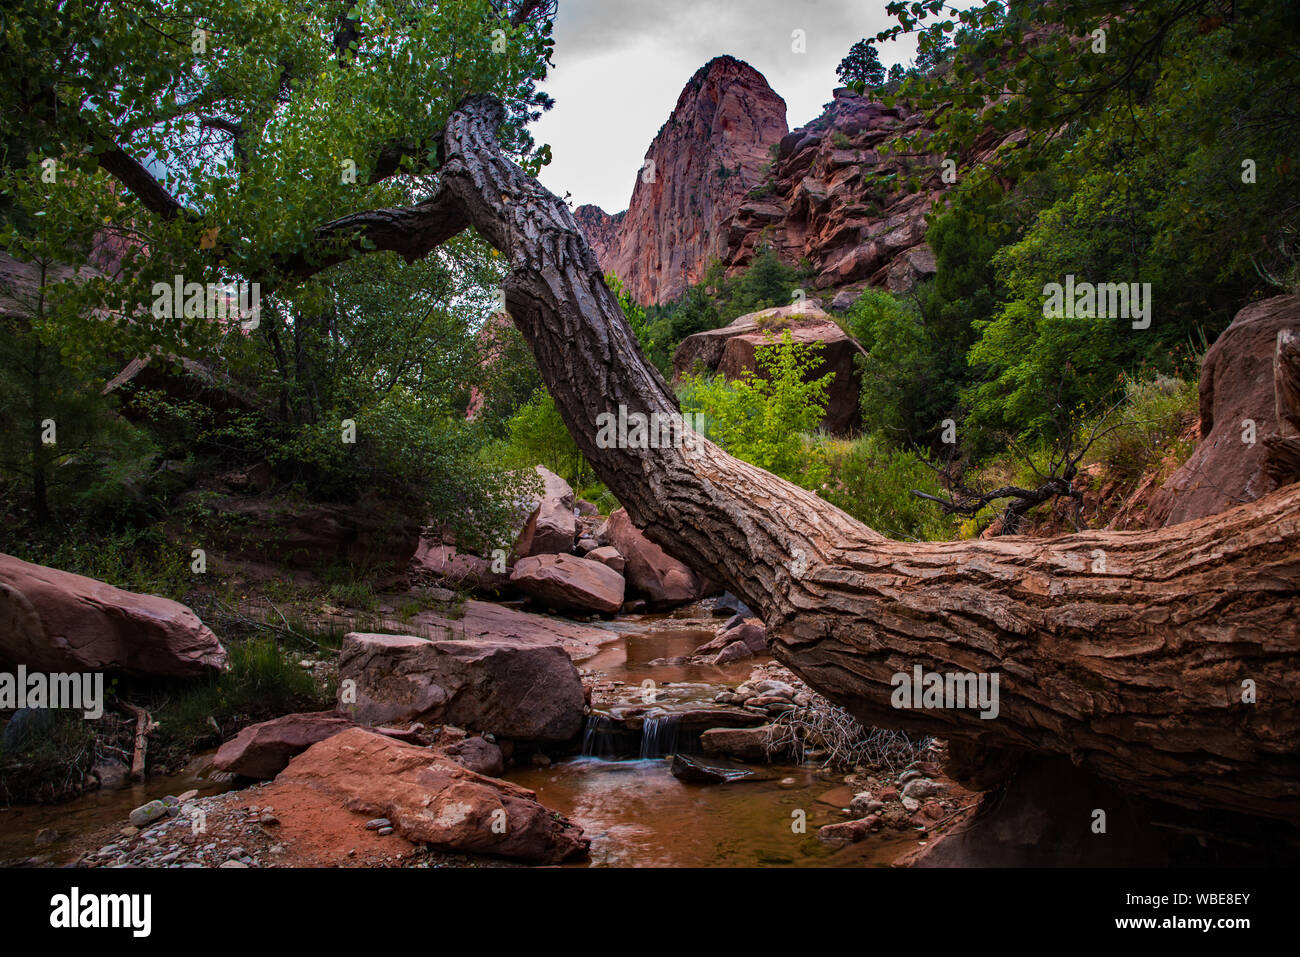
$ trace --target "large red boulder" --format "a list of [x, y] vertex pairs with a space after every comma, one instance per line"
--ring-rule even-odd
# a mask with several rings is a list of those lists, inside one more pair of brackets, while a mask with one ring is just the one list
[[602, 534], [625, 560], [624, 574], [628, 587], [646, 598], [648, 606], [654, 608], [667, 608], [697, 600], [706, 594], [707, 584], [696, 573], [652, 542], [633, 524], [625, 509], [618, 509], [610, 515], [602, 530]]
[[345, 636], [340, 655], [338, 710], [365, 726], [405, 722], [447, 723], [516, 740], [561, 742], [573, 738], [582, 727], [585, 701], [581, 681], [571, 658], [558, 646], [468, 640], [434, 641], [412, 636], [351, 633]]
[[0, 553], [0, 660], [48, 671], [106, 671], [151, 677], [188, 678], [226, 668], [227, 653], [214, 634], [187, 606], [165, 598], [126, 591], [87, 577], [29, 563]]
[[1300, 295], [1274, 297], [1243, 308], [1207, 352], [1202, 363], [1200, 383], [1201, 440], [1186, 463], [1170, 477], [1152, 499], [1145, 518], [1148, 527], [1173, 525], [1211, 515], [1257, 499], [1274, 489], [1263, 468], [1267, 451], [1264, 438], [1277, 431], [1273, 365], [1278, 333], [1285, 329], [1300, 330]]
[[542, 554], [570, 553], [573, 548], [576, 530], [576, 518], [574, 510], [574, 495], [572, 489], [564, 479], [542, 466], [537, 466], [536, 470], [543, 483], [542, 494], [517, 539], [514, 551], [516, 556], [523, 557]]
[[858, 348], [839, 326], [816, 303], [804, 303], [764, 310], [741, 317], [725, 327], [696, 333], [683, 340], [674, 356], [674, 375], [678, 378], [698, 372], [720, 375], [731, 380], [741, 379], [746, 373], [757, 372], [756, 350], [776, 342], [786, 331], [794, 341], [815, 346], [821, 363], [809, 371], [809, 378], [815, 380], [829, 374], [833, 376], [827, 393], [828, 399], [822, 426], [830, 432], [846, 435], [860, 426], [860, 375], [855, 364]]
[[600, 562], [565, 554], [531, 556], [520, 559], [515, 565], [510, 577], [511, 583], [537, 602], [554, 609], [584, 612], [615, 613], [622, 607], [624, 596], [624, 578], [617, 572]]
[[219, 770], [250, 778], [267, 779], [275, 777], [289, 762], [291, 758], [318, 742], [355, 726], [351, 719], [332, 711], [290, 714], [246, 727], [233, 738], [223, 743], [213, 760], [214, 766]]
[[273, 800], [275, 792], [304, 788], [361, 816], [387, 818], [401, 837], [449, 851], [495, 855], [534, 863], [553, 864], [585, 856], [590, 845], [579, 828], [537, 802], [535, 792], [501, 780], [477, 774], [437, 751], [406, 744], [360, 728], [347, 730], [323, 740], [293, 759], [275, 780], [265, 800]]

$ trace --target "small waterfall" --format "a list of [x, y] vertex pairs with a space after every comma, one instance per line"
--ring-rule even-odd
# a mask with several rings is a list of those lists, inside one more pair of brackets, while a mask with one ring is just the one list
[[627, 734], [606, 714], [594, 712], [586, 718], [582, 742], [581, 755], [611, 760], [616, 759], [626, 751], [626, 742]]
[[641, 759], [657, 758], [673, 754], [677, 752], [679, 733], [679, 714], [672, 712], [662, 712], [657, 714], [648, 714], [644, 716], [640, 755]]

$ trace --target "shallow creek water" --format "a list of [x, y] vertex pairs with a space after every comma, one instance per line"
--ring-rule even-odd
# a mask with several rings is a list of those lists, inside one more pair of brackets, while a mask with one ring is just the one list
[[[749, 765], [755, 776], [727, 784], [707, 786], [683, 783], [670, 773], [671, 757], [636, 760], [604, 760], [586, 755], [544, 768], [514, 768], [505, 777], [537, 792], [538, 800], [582, 826], [592, 841], [590, 861], [573, 866], [887, 866], [900, 854], [917, 846], [915, 836], [887, 831], [835, 852], [816, 839], [817, 827], [847, 819], [840, 812], [852, 797], [841, 776], [820, 773], [811, 767], [787, 764]], [[601, 672], [605, 681], [625, 683], [620, 699], [631, 706], [642, 705], [642, 682], [654, 681], [655, 705], [667, 712], [712, 704], [717, 691], [746, 681], [759, 658], [722, 665], [650, 664], [653, 660], [687, 656], [715, 633], [689, 621], [675, 629], [671, 620], [648, 618], [622, 623], [623, 639], [605, 646], [578, 667]], [[802, 833], [794, 826], [803, 819]]]
[[126, 827], [130, 811], [148, 802], [169, 795], [177, 796], [189, 790], [197, 790], [200, 797], [231, 790], [231, 784], [206, 778], [214, 751], [195, 756], [185, 771], [175, 775], [157, 776], [123, 789], [93, 791], [65, 803], [54, 805], [18, 805], [0, 809], [0, 866], [28, 862], [49, 866], [61, 866], [75, 861], [78, 848], [85, 836], [112, 826]]
[[[539, 801], [583, 827], [592, 842], [590, 861], [580, 866], [884, 866], [917, 843], [914, 835], [887, 832], [834, 852], [816, 840], [817, 826], [846, 819], [840, 812], [852, 795], [840, 778], [805, 766], [778, 764], [748, 766], [757, 773], [744, 780], [709, 787], [683, 783], [670, 774], [671, 757], [627, 761], [575, 756], [544, 768], [520, 767], [507, 770], [505, 778], [537, 792]], [[749, 677], [755, 658], [726, 665], [650, 664], [652, 660], [686, 656], [714, 635], [705, 622], [641, 616], [606, 623], [621, 636], [578, 665], [581, 670], [601, 672], [603, 682], [624, 682], [615, 698], [631, 706], [643, 705], [642, 682], [654, 681], [655, 706], [666, 712], [713, 704], [714, 695], [724, 687], [734, 687]], [[183, 774], [155, 778], [122, 790], [93, 792], [61, 805], [0, 807], [0, 865], [28, 862], [51, 867], [71, 863], [87, 835], [126, 823], [130, 810], [154, 799], [196, 788], [202, 796], [229, 790], [231, 785], [204, 777], [212, 754], [198, 755]], [[794, 826], [801, 817], [805, 822], [802, 832]]]

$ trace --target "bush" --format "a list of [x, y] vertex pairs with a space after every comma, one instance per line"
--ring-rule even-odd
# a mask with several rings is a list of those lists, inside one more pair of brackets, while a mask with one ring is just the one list
[[[1189, 455], [1194, 442], [1179, 443], [1179, 437], [1195, 419], [1198, 412], [1198, 391], [1195, 383], [1168, 377], [1158, 377], [1144, 381], [1130, 382], [1123, 402], [1100, 429], [1089, 458], [1105, 465], [1109, 472], [1125, 481], [1136, 481], [1172, 452], [1179, 465]], [[1084, 439], [1094, 426], [1090, 424], [1080, 430]]]
[[892, 449], [877, 436], [866, 436], [848, 444], [847, 449], [833, 450], [829, 458], [830, 476], [822, 493], [824, 498], [878, 532], [895, 539], [944, 540], [951, 538], [958, 525], [933, 503], [926, 502], [913, 494], [914, 489], [937, 495], [943, 491], [933, 471], [915, 454], [909, 451]]
[[815, 488], [824, 479], [825, 471], [819, 443], [810, 443], [804, 435], [815, 431], [824, 416], [831, 374], [812, 380], [810, 376], [822, 363], [819, 353], [822, 345], [795, 342], [788, 331], [756, 349], [757, 374], [748, 370], [740, 380], [729, 382], [719, 377], [709, 379], [694, 377], [685, 382], [681, 394], [684, 412], [702, 412], [706, 419], [706, 435], [737, 457], [807, 488]]

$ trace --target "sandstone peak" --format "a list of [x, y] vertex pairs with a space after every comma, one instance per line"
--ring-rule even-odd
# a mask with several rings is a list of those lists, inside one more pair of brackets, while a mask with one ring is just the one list
[[745, 194], [763, 181], [773, 148], [787, 132], [785, 104], [756, 69], [733, 56], [718, 56], [703, 66], [687, 81], [670, 116], [649, 146], [626, 212], [611, 216], [596, 206], [581, 206], [575, 213], [605, 270], [617, 274], [634, 298], [643, 303], [664, 302], [678, 298], [689, 285], [700, 280], [708, 263], [725, 253], [725, 238], [718, 227], [739, 205]]

